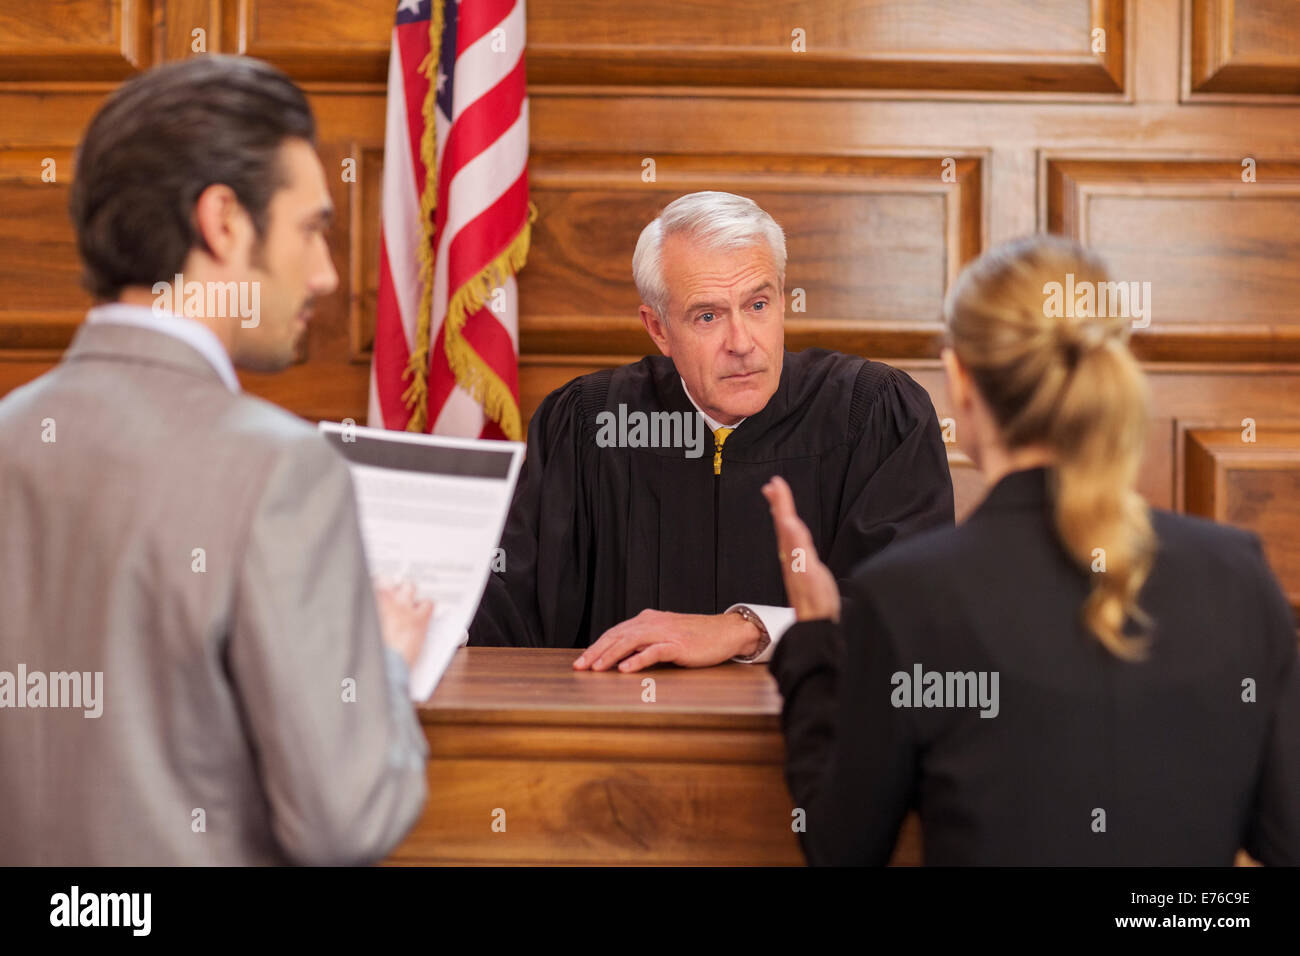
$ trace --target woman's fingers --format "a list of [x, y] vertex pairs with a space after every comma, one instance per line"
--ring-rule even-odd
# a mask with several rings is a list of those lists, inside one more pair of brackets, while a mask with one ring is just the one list
[[840, 610], [838, 587], [833, 576], [820, 562], [811, 533], [798, 516], [791, 489], [781, 477], [775, 476], [761, 489], [770, 505], [787, 595], [800, 620], [824, 618], [838, 619]]
[[791, 554], [796, 549], [803, 549], [805, 561], [816, 560], [816, 552], [810, 531], [798, 516], [792, 492], [787, 483], [780, 476], [775, 476], [761, 489], [769, 503], [784, 571], [788, 569]]

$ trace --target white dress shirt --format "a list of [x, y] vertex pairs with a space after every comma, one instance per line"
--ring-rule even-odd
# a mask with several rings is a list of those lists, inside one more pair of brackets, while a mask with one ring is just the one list
[[112, 323], [148, 329], [172, 336], [184, 342], [196, 350], [212, 365], [228, 388], [234, 393], [240, 392], [240, 385], [232, 362], [226, 350], [213, 332], [198, 321], [168, 312], [158, 313], [148, 306], [114, 302], [93, 307], [87, 312], [86, 321], [90, 323]]
[[[750, 663], [766, 662], [770, 659], [780, 639], [797, 618], [793, 608], [784, 606], [772, 606], [748, 603], [732, 605], [725, 613], [729, 613], [737, 608], [746, 607], [759, 617], [767, 631], [770, 641], [767, 647], [753, 659], [737, 656], [733, 660]], [[682, 387], [687, 397], [712, 431], [716, 432], [718, 428], [725, 427], [737, 428], [745, 419], [743, 418], [732, 426], [724, 426], [701, 409], [689, 392], [683, 378]]]

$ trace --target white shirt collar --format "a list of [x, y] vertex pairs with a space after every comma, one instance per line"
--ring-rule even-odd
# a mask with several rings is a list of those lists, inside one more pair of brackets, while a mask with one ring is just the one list
[[144, 328], [169, 335], [184, 342], [196, 350], [211, 364], [227, 387], [234, 393], [240, 393], [240, 386], [234, 367], [226, 350], [213, 332], [198, 321], [168, 312], [156, 313], [148, 306], [115, 302], [92, 307], [85, 318], [88, 323], [110, 323]]
[[729, 427], [733, 429], [739, 426], [745, 419], [743, 418], [732, 426], [723, 426], [722, 423], [713, 418], [703, 411], [691, 396], [684, 379], [681, 379], [683, 389], [688, 399], [696, 409], [698, 413], [702, 416], [712, 432], [716, 432], [720, 428], [725, 427]]

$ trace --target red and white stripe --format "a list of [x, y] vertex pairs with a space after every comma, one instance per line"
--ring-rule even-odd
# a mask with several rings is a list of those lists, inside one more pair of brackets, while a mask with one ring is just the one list
[[[504, 437], [499, 427], [453, 378], [444, 349], [444, 323], [450, 296], [495, 259], [528, 219], [527, 161], [529, 130], [524, 68], [525, 12], [523, 0], [460, 0], [455, 63], [439, 63], [442, 72], [454, 70], [452, 117], [436, 109], [438, 198], [435, 209], [433, 297], [428, 382], [428, 420], [434, 433], [472, 437]], [[403, 375], [416, 340], [421, 293], [418, 251], [422, 238], [419, 199], [425, 184], [420, 154], [423, 103], [429, 84], [416, 69], [429, 50], [428, 22], [395, 27], [389, 68], [382, 206], [382, 231], [375, 351], [371, 374], [369, 424], [389, 428], [406, 429], [411, 415], [401, 398], [409, 382]], [[469, 315], [464, 326], [465, 339], [512, 390], [517, 404], [518, 304], [513, 276], [504, 285], [505, 309], [499, 313], [487, 307]]]

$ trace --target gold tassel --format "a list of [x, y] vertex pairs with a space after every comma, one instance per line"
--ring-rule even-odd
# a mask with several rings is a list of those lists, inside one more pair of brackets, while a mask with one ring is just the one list
[[516, 274], [525, 265], [531, 238], [531, 223], [536, 219], [536, 207], [530, 202], [529, 219], [503, 251], [475, 276], [459, 287], [449, 300], [444, 326], [444, 344], [449, 365], [457, 381], [484, 409], [486, 415], [498, 423], [508, 439], [522, 441], [522, 428], [518, 404], [509, 387], [469, 344], [462, 333], [468, 315], [483, 308], [492, 295], [494, 289], [503, 285], [509, 275]]
[[[463, 329], [468, 314], [483, 308], [494, 289], [504, 284], [506, 277], [517, 273], [526, 262], [531, 236], [531, 224], [537, 220], [538, 210], [530, 199], [528, 220], [506, 248], [475, 276], [459, 288], [450, 298], [444, 324], [444, 344], [449, 366], [458, 384], [484, 408], [485, 415], [497, 422], [508, 439], [523, 440], [518, 402], [507, 385], [465, 339]], [[402, 397], [411, 414], [406, 430], [416, 432], [427, 432], [428, 386], [434, 261], [433, 236], [437, 191], [436, 158], [436, 81], [440, 52], [445, 0], [433, 0], [430, 25], [431, 52], [420, 65], [420, 71], [430, 80], [423, 106], [424, 129], [421, 144], [421, 158], [427, 173], [421, 201], [422, 242], [419, 251], [421, 294], [416, 340], [403, 377], [412, 379]]]
[[405, 430], [425, 433], [427, 426], [428, 383], [434, 262], [433, 237], [437, 190], [436, 157], [436, 82], [441, 46], [445, 0], [433, 0], [430, 23], [430, 52], [418, 67], [429, 83], [422, 109], [424, 127], [420, 147], [426, 177], [420, 204], [422, 236], [419, 251], [419, 274], [421, 285], [421, 295], [416, 332], [416, 341], [403, 376], [412, 380], [402, 396], [404, 404], [412, 413]]

